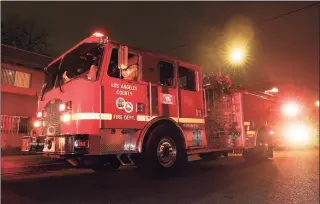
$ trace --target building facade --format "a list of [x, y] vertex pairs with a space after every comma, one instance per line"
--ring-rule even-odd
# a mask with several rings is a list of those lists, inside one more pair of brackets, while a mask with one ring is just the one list
[[36, 116], [37, 108], [37, 101], [44, 79], [44, 74], [43, 70], [52, 59], [50, 57], [4, 45], [1, 45], [1, 136], [1, 149], [12, 148], [20, 148], [22, 136], [27, 134], [31, 131], [32, 123], [31, 125], [32, 118]]

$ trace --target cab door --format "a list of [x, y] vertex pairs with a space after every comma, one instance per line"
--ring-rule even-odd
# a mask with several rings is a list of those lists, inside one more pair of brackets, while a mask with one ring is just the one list
[[196, 124], [203, 123], [203, 99], [201, 86], [201, 82], [199, 79], [199, 73], [190, 65], [182, 63], [178, 63], [178, 74], [179, 96], [179, 101], [180, 105], [179, 114], [179, 123], [194, 123]]
[[204, 129], [203, 108], [204, 110], [203, 104], [202, 91], [200, 78], [198, 73], [196, 67], [183, 63], [179, 63], [177, 72], [178, 74], [178, 83], [179, 87], [178, 91], [179, 97], [179, 117], [178, 122], [183, 128], [189, 148], [197, 147], [206, 145], [206, 141]]
[[125, 128], [138, 129], [144, 126], [144, 121], [138, 120], [137, 121], [138, 115], [146, 115], [146, 96], [147, 84], [139, 81], [142, 57], [137, 52], [129, 49], [128, 56], [128, 68], [122, 70], [118, 68], [118, 46], [111, 46], [109, 56], [109, 62], [105, 70], [102, 82], [101, 98], [102, 114], [107, 117], [101, 120], [101, 128], [119, 128], [123, 129]]
[[171, 118], [177, 121], [178, 119], [178, 106], [177, 102], [178, 102], [177, 98], [178, 96], [177, 91], [176, 74], [176, 70], [175, 63], [171, 61], [163, 60], [158, 60], [157, 66], [158, 74], [158, 79], [157, 83], [152, 85], [152, 90], [151, 88], [152, 96], [152, 111], [153, 109], [152, 115], [153, 117], [158, 116], [162, 116]]

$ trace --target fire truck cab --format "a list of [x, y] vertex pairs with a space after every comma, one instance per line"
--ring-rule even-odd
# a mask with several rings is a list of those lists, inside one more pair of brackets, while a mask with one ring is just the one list
[[[175, 172], [182, 167], [187, 160], [187, 155], [198, 154], [203, 158], [212, 158], [234, 152], [242, 152], [246, 159], [260, 159], [272, 157], [272, 146], [268, 144], [267, 139], [269, 135], [261, 129], [265, 126], [261, 123], [261, 127], [255, 126], [256, 133], [248, 134], [245, 118], [243, 112], [243, 93], [237, 90], [225, 92], [223, 80], [213, 80], [207, 86], [203, 86], [201, 70], [199, 66], [187, 63], [177, 59], [147, 51], [127, 46], [111, 40], [100, 34], [95, 34], [81, 42], [49, 64], [45, 69], [46, 73], [45, 81], [38, 103], [38, 120], [34, 123], [37, 128], [37, 139], [42, 138], [44, 145], [43, 152], [46, 156], [63, 158], [75, 166], [90, 166], [94, 171], [116, 170], [122, 165], [138, 165], [151, 172]], [[23, 140], [22, 151], [29, 151], [34, 137], [27, 136]], [[253, 127], [251, 122], [248, 127]]]

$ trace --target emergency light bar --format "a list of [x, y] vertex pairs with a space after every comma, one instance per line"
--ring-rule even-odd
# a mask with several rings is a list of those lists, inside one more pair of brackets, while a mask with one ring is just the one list
[[96, 32], [91, 36], [99, 37], [103, 37], [104, 35], [102, 33]]

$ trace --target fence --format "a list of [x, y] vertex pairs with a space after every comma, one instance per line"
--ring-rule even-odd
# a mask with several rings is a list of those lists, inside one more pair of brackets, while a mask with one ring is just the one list
[[1, 115], [1, 133], [7, 134], [10, 133], [14, 134], [27, 133], [31, 130], [31, 118], [29, 117], [17, 116], [13, 116]]

